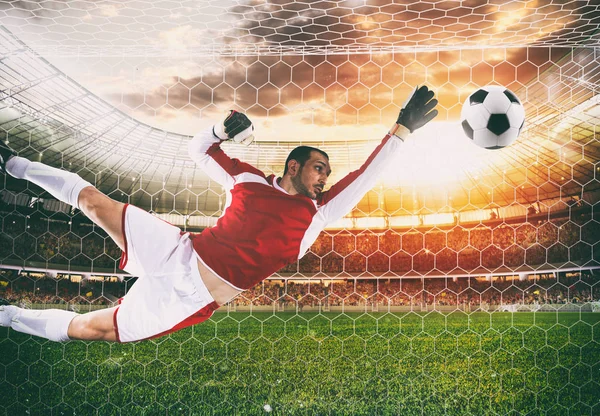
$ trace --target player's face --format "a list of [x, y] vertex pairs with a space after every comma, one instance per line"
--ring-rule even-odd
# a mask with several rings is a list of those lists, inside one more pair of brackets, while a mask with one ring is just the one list
[[306, 196], [312, 199], [316, 199], [326, 185], [327, 179], [331, 172], [331, 170], [328, 159], [319, 152], [313, 151], [310, 159], [306, 161], [304, 165], [300, 167], [296, 175], [291, 178], [293, 185], [297, 192]]

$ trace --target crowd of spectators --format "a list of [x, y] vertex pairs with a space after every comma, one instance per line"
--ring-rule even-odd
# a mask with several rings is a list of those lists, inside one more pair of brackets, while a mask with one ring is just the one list
[[[449, 306], [467, 305], [477, 307], [483, 305], [584, 303], [600, 301], [600, 280], [590, 270], [570, 273], [559, 272], [531, 277], [518, 276], [443, 278], [393, 278], [363, 279], [267, 280], [240, 295], [232, 304], [236, 306], [296, 306], [301, 310], [305, 306], [313, 307], [344, 306], [424, 306], [428, 305]], [[115, 278], [97, 279], [75, 279], [71, 276], [56, 277], [25, 274], [12, 270], [0, 270], [0, 296], [12, 302], [43, 304], [67, 303], [77, 305], [113, 305], [131, 286], [136, 279], [119, 280]]]
[[598, 249], [593, 251], [591, 247], [599, 245], [600, 223], [592, 220], [588, 213], [572, 219], [565, 218], [542, 221], [536, 224], [528, 223], [509, 224], [501, 223], [492, 227], [481, 224], [469, 227], [459, 225], [445, 229], [437, 228], [413, 228], [406, 230], [388, 230], [380, 233], [369, 230], [358, 232], [341, 231], [337, 233], [322, 233], [303, 259], [282, 269], [280, 273], [315, 275], [322, 273], [329, 275], [350, 274], [354, 276], [364, 274], [379, 275], [390, 273], [402, 276], [412, 274], [471, 272], [484, 268], [492, 271], [503, 268], [515, 270], [524, 265], [536, 267], [546, 265], [561, 267], [567, 264], [585, 265], [593, 261], [600, 262]]
[[517, 276], [505, 276], [494, 278], [432, 278], [416, 279], [412, 278], [382, 279], [354, 279], [296, 283], [292, 281], [273, 282], [268, 280], [246, 292], [234, 301], [238, 306], [279, 304], [305, 306], [367, 306], [371, 305], [390, 306], [430, 305], [449, 306], [467, 305], [471, 306], [513, 304], [558, 304], [600, 301], [600, 280], [588, 272], [571, 274], [561, 273], [522, 280]]
[[[592, 220], [591, 212], [535, 223], [524, 222], [513, 224], [501, 222], [492, 226], [481, 223], [469, 227], [458, 225], [448, 228], [424, 227], [378, 232], [370, 230], [359, 231], [322, 232], [303, 259], [280, 270], [280, 275], [287, 277], [292, 275], [315, 276], [324, 274], [328, 276], [380, 276], [388, 274], [403, 276], [414, 274], [459, 273], [479, 271], [483, 268], [492, 271], [503, 269], [515, 270], [525, 265], [536, 268], [546, 265], [561, 267], [568, 265], [590, 265], [591, 261], [600, 262], [598, 245], [600, 223]], [[101, 271], [117, 270], [121, 252], [104, 231], [88, 222], [55, 218], [42, 215], [24, 215], [14, 212], [4, 215], [0, 237], [0, 263], [29, 265], [40, 264], [50, 268]]]
[[29, 272], [13, 270], [0, 270], [0, 297], [11, 302], [29, 304], [60, 304], [97, 305], [109, 306], [116, 302], [120, 297], [124, 296], [135, 280], [133, 278], [122, 281], [115, 277], [102, 277], [96, 276], [92, 279], [82, 279], [80, 275], [61, 275], [53, 276], [39, 272]]
[[[238, 306], [259, 305], [335, 306], [388, 305], [464, 305], [530, 303], [598, 302], [600, 289], [587, 271], [573, 278], [561, 273], [550, 277], [520, 280], [516, 278], [462, 278], [416, 277], [463, 273], [482, 274], [486, 271], [500, 273], [518, 272], [525, 266], [531, 269], [589, 266], [598, 265], [600, 223], [592, 219], [592, 213], [578, 213], [535, 223], [527, 222], [462, 225], [446, 227], [419, 227], [400, 230], [322, 232], [303, 259], [280, 270], [273, 278], [281, 280], [268, 280], [248, 291], [234, 301]], [[2, 211], [0, 242], [0, 264], [86, 272], [117, 272], [121, 252], [105, 232], [80, 215], [55, 214], [49, 215], [35, 210], [30, 212]], [[35, 303], [55, 303], [111, 305], [124, 295], [136, 278], [123, 280], [74, 277], [68, 274], [42, 276], [0, 269], [0, 295], [8, 300]]]

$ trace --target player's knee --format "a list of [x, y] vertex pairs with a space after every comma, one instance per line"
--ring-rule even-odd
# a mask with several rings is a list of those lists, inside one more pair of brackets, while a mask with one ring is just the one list
[[68, 329], [68, 335], [70, 339], [87, 340], [91, 334], [92, 336], [94, 332], [93, 323], [89, 316], [84, 315], [77, 315], [71, 322]]
[[78, 202], [80, 209], [86, 213], [90, 217], [94, 216], [98, 210], [100, 204], [99, 203], [97, 194], [99, 191], [92, 187], [88, 187], [83, 189], [80, 193], [78, 198]]
[[94, 187], [87, 187], [82, 190], [79, 196], [79, 207], [91, 220], [95, 222], [103, 216], [107, 214], [110, 215], [110, 211], [114, 209], [119, 209], [118, 205], [123, 205], [116, 201], [112, 200]]
[[69, 326], [68, 333], [69, 338], [75, 340], [114, 340], [110, 328], [102, 322], [99, 322], [97, 318], [94, 314], [82, 314], [74, 318]]

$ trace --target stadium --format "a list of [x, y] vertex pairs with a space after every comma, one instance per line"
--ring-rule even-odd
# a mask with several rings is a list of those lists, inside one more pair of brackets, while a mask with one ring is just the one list
[[[281, 177], [287, 155], [298, 144], [318, 147], [330, 154], [332, 184], [359, 167], [384, 137], [415, 85], [429, 85], [439, 100], [437, 119], [413, 134], [400, 159], [350, 213], [321, 233], [306, 255], [220, 308], [209, 321], [158, 339], [126, 344], [75, 341], [55, 343], [0, 327], [0, 415], [312, 414], [419, 415], [600, 415], [600, 100], [600, 8], [595, 1], [523, 1], [235, 0], [129, 2], [19, 1], [0, 3], [0, 136], [22, 157], [76, 173], [113, 199], [140, 207], [192, 234], [213, 226], [224, 210], [225, 191], [190, 160], [186, 144], [195, 133], [211, 126], [232, 109], [246, 113], [256, 128], [252, 145], [224, 143], [226, 154]], [[115, 305], [139, 278], [119, 270], [121, 251], [108, 235], [83, 214], [26, 181], [3, 175], [0, 180], [0, 297], [28, 308], [61, 308], [85, 313]], [[471, 93], [490, 84], [511, 89], [525, 107], [525, 124], [515, 144], [491, 151], [472, 144], [460, 126], [461, 110]]]

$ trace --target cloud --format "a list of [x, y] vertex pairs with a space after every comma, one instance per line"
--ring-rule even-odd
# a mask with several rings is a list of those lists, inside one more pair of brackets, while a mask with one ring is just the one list
[[[146, 76], [160, 82], [149, 88], [135, 89], [111, 96], [111, 101], [116, 101], [127, 110], [134, 110], [164, 121], [185, 113], [199, 117], [219, 116], [228, 109], [237, 109], [257, 118], [289, 117], [293, 114], [300, 115], [296, 122], [323, 126], [328, 125], [387, 124], [396, 117], [400, 108], [414, 87], [425, 84], [436, 91], [440, 104], [440, 119], [457, 119], [460, 112], [460, 105], [475, 88], [493, 83], [503, 85], [517, 91], [537, 76], [539, 70], [550, 63], [548, 48], [497, 49], [407, 54], [318, 55], [306, 56], [216, 58], [197, 69], [180, 70], [178, 77], [163, 70], [156, 72], [146, 70]], [[176, 67], [170, 67], [171, 73], [177, 73]]]
[[[229, 107], [244, 111], [257, 120], [293, 120], [294, 126], [332, 126], [348, 128], [390, 123], [414, 86], [425, 83], [435, 90], [440, 101], [440, 119], [456, 119], [467, 95], [479, 86], [495, 83], [507, 86], [523, 96], [527, 93], [526, 85], [561, 57], [558, 48], [551, 57], [548, 48], [525, 48], [530, 44], [576, 39], [590, 28], [592, 17], [598, 15], [597, 8], [590, 10], [590, 3], [553, 0], [481, 5], [477, 0], [417, 2], [402, 4], [379, 0], [359, 0], [300, 2], [269, 0], [225, 0], [218, 8], [207, 4], [192, 10], [184, 7], [166, 7], [161, 15], [162, 1], [148, 3], [149, 10], [134, 10], [133, 3], [94, 2], [74, 7], [72, 2], [59, 0], [51, 2], [0, 2], [0, 23], [29, 36], [28, 41], [69, 46], [100, 42], [146, 46], [167, 56], [117, 59], [98, 57], [87, 62], [81, 57], [59, 66], [80, 83], [127, 113], [154, 126], [175, 126], [180, 132], [191, 133], [202, 119], [220, 117]], [[245, 46], [260, 46], [265, 51], [277, 51], [279, 47], [302, 46], [303, 55], [237, 56], [218, 55], [220, 46]], [[217, 56], [199, 55], [197, 50], [212, 46]], [[504, 48], [508, 44], [524, 45], [518, 48]], [[144, 18], [131, 18], [143, 12]], [[328, 47], [326, 56], [320, 47]]]
[[98, 6], [100, 15], [107, 17], [116, 17], [120, 15], [119, 11], [125, 8], [125, 6], [123, 5], [111, 4], [101, 4]]
[[[191, 60], [149, 60], [135, 70], [135, 75], [119, 73], [112, 77], [115, 82], [102, 85], [95, 79], [101, 94], [129, 113], [143, 114], [158, 124], [169, 122], [177, 117], [200, 118], [220, 114], [230, 107], [247, 112], [254, 117], [275, 118], [299, 115], [298, 122], [319, 125], [347, 125], [385, 123], [395, 117], [401, 105], [414, 86], [426, 83], [438, 93], [441, 117], [451, 119], [458, 117], [461, 102], [478, 86], [496, 83], [518, 90], [529, 82], [551, 61], [545, 48], [525, 48], [526, 43], [544, 41], [558, 28], [577, 27], [577, 21], [584, 9], [576, 4], [560, 5], [556, 2], [509, 3], [502, 5], [480, 5], [477, 1], [392, 4], [371, 0], [367, 2], [352, 0], [338, 2], [335, 8], [328, 2], [306, 3], [291, 2], [281, 5], [274, 1], [253, 0], [239, 3], [226, 11], [237, 19], [229, 31], [207, 23], [202, 25], [185, 24], [153, 33], [151, 39], [153, 45], [161, 50], [185, 54], [203, 46], [208, 39], [209, 45], [222, 40], [234, 46], [245, 43], [261, 46], [353, 46], [346, 51], [356, 52], [359, 45], [375, 46], [374, 53], [319, 54], [263, 56], [199, 56], [197, 64]], [[378, 52], [377, 47], [393, 46], [440, 45], [449, 48], [429, 52], [426, 48]], [[498, 49], [460, 48], [464, 45], [504, 44], [523, 43], [523, 48]]]
[[[504, 4], [486, 4], [473, 0], [459, 2], [437, 1], [425, 3], [416, 1], [411, 4], [390, 4], [376, 0], [361, 2], [351, 0], [334, 3], [326, 2], [312, 4], [291, 2], [281, 5], [274, 1], [268, 2], [251, 0], [232, 7], [228, 11], [233, 16], [237, 16], [239, 22], [227, 38], [228, 43], [254, 43], [279, 46], [355, 46], [360, 45], [381, 46], [425, 46], [429, 45], [464, 46], [531, 44], [551, 38], [555, 43], [561, 41], [551, 34], [558, 30], [568, 29], [572, 32], [590, 22], [589, 9], [580, 3], [572, 2], [568, 4], [558, 1], [509, 2]], [[588, 18], [582, 19], [585, 13]]]
[[194, 28], [190, 25], [182, 25], [158, 32], [157, 39], [153, 42], [163, 50], [184, 52], [190, 48], [197, 47], [202, 44], [201, 40], [204, 34], [204, 30]]
[[64, 39], [74, 44], [157, 47], [173, 51], [186, 51], [190, 48], [214, 47], [217, 54], [221, 46], [280, 48], [301, 47], [312, 48], [347, 48], [352, 49], [406, 47], [440, 47], [548, 44], [552, 45], [598, 42], [597, 26], [598, 8], [595, 1], [536, 0], [525, 2], [515, 1], [486, 4], [476, 0], [455, 1], [439, 0], [395, 3], [382, 0], [307, 1], [301, 2], [270, 0], [223, 0], [217, 5], [212, 2], [198, 2], [192, 7], [185, 3], [175, 4], [161, 0], [146, 3], [101, 1], [76, 3], [65, 0], [50, 1], [26, 1], [0, 2], [0, 23], [21, 36], [33, 45], [51, 44], [65, 47]]

